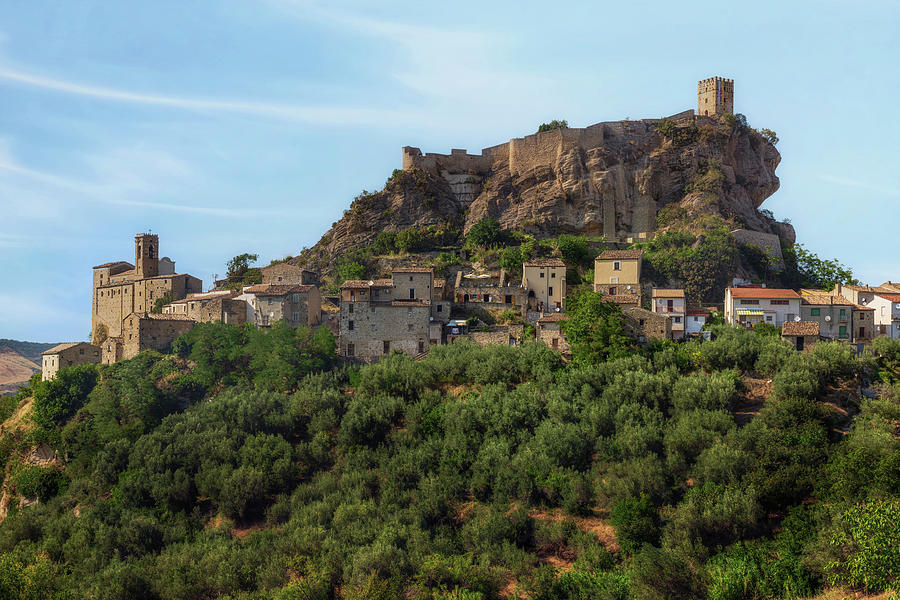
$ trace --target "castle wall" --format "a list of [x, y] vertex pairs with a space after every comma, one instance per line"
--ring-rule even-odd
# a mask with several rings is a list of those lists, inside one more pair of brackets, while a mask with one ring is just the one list
[[783, 269], [785, 265], [781, 245], [780, 238], [776, 235], [755, 231], [742, 229], [738, 229], [731, 232], [739, 244], [746, 245], [751, 244], [756, 246], [773, 257], [775, 261], [774, 266], [775, 269]]
[[132, 358], [143, 350], [151, 349], [164, 352], [169, 350], [173, 341], [178, 337], [193, 328], [195, 322], [186, 317], [154, 315], [140, 315], [132, 313], [123, 320], [123, 349], [122, 358], [127, 359]]

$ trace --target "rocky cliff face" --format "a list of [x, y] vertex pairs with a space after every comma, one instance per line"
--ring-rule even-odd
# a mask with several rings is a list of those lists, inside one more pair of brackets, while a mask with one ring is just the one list
[[756, 131], [737, 123], [689, 117], [678, 120], [650, 120], [603, 123], [582, 129], [560, 129], [515, 139], [472, 156], [456, 149], [450, 155], [422, 154], [417, 148], [404, 148], [403, 171], [397, 171], [381, 192], [359, 196], [346, 213], [306, 256], [325, 266], [326, 260], [371, 243], [378, 232], [431, 228], [451, 237], [463, 235], [472, 225], [485, 218], [496, 218], [505, 229], [515, 229], [542, 237], [570, 233], [620, 240], [661, 229], [702, 227], [704, 216], [721, 218], [733, 227], [774, 234], [789, 244], [794, 242], [794, 229], [759, 212], [759, 207], [780, 185], [775, 170], [781, 159], [775, 147]]

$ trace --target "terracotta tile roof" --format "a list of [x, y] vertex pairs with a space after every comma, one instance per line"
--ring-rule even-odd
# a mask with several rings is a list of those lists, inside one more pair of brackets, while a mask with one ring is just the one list
[[93, 269], [108, 268], [119, 266], [123, 266], [133, 270], [134, 266], [132, 264], [125, 261], [114, 261], [112, 262], [106, 263], [99, 265], [93, 267]]
[[565, 262], [558, 258], [537, 258], [525, 262], [523, 266], [528, 267], [564, 267], [566, 266]]
[[425, 299], [411, 299], [409, 300], [395, 300], [391, 301], [391, 306], [397, 307], [400, 306], [430, 306], [432, 301]]
[[626, 294], [622, 294], [618, 295], [604, 295], [603, 298], [604, 301], [611, 302], [617, 304], [640, 304], [640, 296], [636, 295]]
[[668, 289], [654, 288], [652, 294], [653, 297], [664, 298], [685, 298], [685, 293], [683, 289]]
[[801, 289], [802, 303], [812, 305], [830, 305], [853, 306], [852, 302], [842, 296], [836, 296], [827, 292], [816, 290], [811, 290]]
[[69, 349], [83, 344], [90, 345], [85, 342], [73, 342], [69, 343], [62, 343], [49, 349], [42, 352], [42, 355], [46, 355], [57, 354], [61, 352]]
[[537, 322], [540, 323], [550, 323], [567, 321], [570, 317], [564, 313], [550, 313], [539, 318]]
[[875, 309], [874, 308], [860, 305], [854, 304], [852, 310], [863, 311], [861, 310], [870, 311], [874, 311]]
[[900, 303], [900, 294], [894, 292], [892, 293], [876, 293], [876, 296], [880, 297], [893, 303]]
[[737, 288], [728, 288], [731, 292], [732, 298], [751, 298], [774, 299], [801, 299], [800, 295], [796, 292], [788, 289], [766, 288], [748, 288], [741, 287]]
[[782, 336], [819, 336], [819, 323], [816, 321], [788, 321], [783, 324], [782, 329]]
[[702, 316], [707, 317], [709, 316], [709, 312], [702, 310], [689, 310], [685, 312], [686, 316]]
[[644, 251], [642, 250], [606, 250], [600, 254], [597, 258], [601, 260], [639, 259], [643, 257]]
[[132, 315], [136, 316], [140, 319], [144, 319], [168, 321], [193, 321], [192, 317], [182, 314], [166, 314], [142, 312], [134, 312], [127, 315], [123, 320], [130, 318]]
[[244, 292], [254, 294], [260, 296], [281, 296], [292, 293], [302, 293], [310, 291], [314, 286], [310, 285], [272, 284], [257, 284], [246, 288], [245, 287]]
[[882, 293], [896, 293], [896, 291], [891, 289], [880, 286], [876, 287], [870, 286], [844, 285], [842, 286], [844, 289], [848, 289], [859, 292]]
[[429, 267], [402, 267], [392, 269], [392, 273], [433, 273], [433, 269]]
[[341, 289], [367, 289], [371, 287], [388, 288], [393, 287], [393, 283], [391, 279], [377, 279], [373, 280], [348, 280], [341, 284]]

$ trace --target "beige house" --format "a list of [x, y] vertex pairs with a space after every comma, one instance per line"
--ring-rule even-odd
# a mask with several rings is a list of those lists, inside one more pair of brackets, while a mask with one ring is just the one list
[[628, 334], [639, 342], [643, 343], [655, 340], [668, 339], [672, 338], [671, 320], [667, 317], [639, 307], [626, 307], [622, 309], [624, 328]]
[[312, 285], [280, 284], [258, 284], [244, 288], [242, 294], [235, 299], [247, 302], [252, 319], [248, 320], [258, 327], [269, 327], [282, 320], [292, 327], [304, 326], [311, 327], [321, 324], [321, 295], [317, 287]]
[[243, 300], [236, 299], [240, 292], [234, 290], [217, 290], [199, 294], [192, 294], [183, 299], [172, 302], [162, 307], [162, 315], [186, 315], [196, 322], [218, 322], [238, 324], [247, 322], [249, 305]]
[[430, 346], [441, 343], [441, 323], [432, 318], [432, 299], [434, 295], [434, 285], [433, 270], [424, 268], [401, 268], [393, 270], [391, 279], [357, 280], [345, 281], [341, 286], [340, 331], [340, 353], [344, 356], [370, 361], [397, 350], [413, 356], [427, 352]]
[[314, 271], [301, 267], [287, 263], [278, 263], [273, 265], [259, 269], [262, 276], [262, 284], [287, 285], [318, 285], [318, 274]]
[[594, 265], [594, 291], [612, 296], [619, 295], [639, 295], [643, 250], [606, 250], [596, 257]]
[[872, 322], [867, 329], [865, 323], [865, 313], [873, 311], [860, 308], [858, 311], [856, 305], [842, 296], [819, 290], [801, 289], [802, 300], [801, 307], [801, 322], [816, 322], [818, 326], [817, 336], [842, 341], [850, 341], [854, 338], [855, 326], [853, 318], [855, 314], [864, 313], [860, 319], [863, 335], [870, 335]]
[[537, 338], [546, 344], [554, 350], [567, 354], [570, 350], [566, 337], [562, 329], [562, 323], [568, 320], [569, 317], [563, 313], [552, 313], [545, 315], [538, 319], [536, 328]]
[[782, 339], [787, 341], [798, 351], [802, 351], [813, 346], [819, 340], [820, 334], [820, 323], [817, 321], [791, 321], [785, 322], [782, 328]]
[[[835, 284], [834, 295], [840, 295], [849, 300], [857, 307], [858, 323], [854, 325], [854, 334], [863, 341], [879, 336], [887, 336], [893, 338], [900, 338], [900, 293], [894, 290], [895, 284], [888, 282], [882, 286], [877, 287]], [[866, 327], [866, 317], [872, 315], [871, 330]], [[861, 326], [864, 335], [859, 336]], [[865, 312], [865, 309], [871, 309], [871, 313]]]
[[799, 294], [793, 290], [757, 287], [732, 287], [726, 289], [724, 308], [724, 318], [726, 323], [734, 325], [742, 325], [748, 328], [761, 323], [766, 323], [780, 328], [785, 322], [799, 320], [800, 314], [801, 298]]
[[50, 380], [55, 377], [59, 369], [84, 364], [101, 362], [101, 349], [97, 346], [82, 342], [60, 344], [42, 352], [42, 381]]
[[559, 258], [542, 258], [528, 261], [523, 264], [523, 271], [522, 280], [525, 296], [526, 310], [531, 311], [544, 312], [563, 311], [566, 291], [566, 264]]
[[685, 293], [683, 289], [670, 289], [654, 288], [652, 292], [651, 308], [653, 312], [666, 316], [672, 321], [672, 335], [673, 339], [680, 339], [684, 337], [685, 333], [685, 324], [686, 310]]
[[93, 267], [92, 298], [92, 342], [99, 345], [108, 337], [121, 337], [123, 318], [132, 313], [151, 312], [160, 300], [170, 301], [183, 298], [189, 294], [202, 292], [202, 283], [200, 279], [186, 274], [174, 274], [174, 262], [166, 258], [160, 259], [158, 255], [159, 243], [158, 236], [153, 234], [137, 234], [135, 238], [135, 266], [122, 260], [103, 264]]

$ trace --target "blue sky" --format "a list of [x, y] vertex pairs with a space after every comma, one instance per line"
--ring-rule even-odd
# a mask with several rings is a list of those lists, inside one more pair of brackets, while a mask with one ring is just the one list
[[161, 236], [161, 253], [176, 260], [178, 269], [210, 281], [232, 255], [251, 250], [267, 262], [314, 244], [362, 189], [379, 189], [400, 160], [401, 145], [416, 145], [425, 151], [476, 150], [533, 132], [540, 122], [565, 117], [573, 127], [622, 118], [656, 117], [695, 107], [696, 80], [714, 75], [735, 78], [736, 111], [746, 114], [752, 126], [775, 129], [779, 136], [781, 189], [762, 206], [795, 224], [799, 241], [822, 256], [838, 257], [869, 283], [900, 279], [900, 264], [895, 245], [900, 199], [898, 98], [900, 94], [900, 2], [755, 2], [738, 10], [713, 2], [316, 2], [300, 0], [156, 0], [152, 2], [4, 0], [0, 5], [0, 337], [45, 341], [80, 340], [89, 334], [91, 266], [113, 259], [133, 260], [133, 233], [150, 229]]

